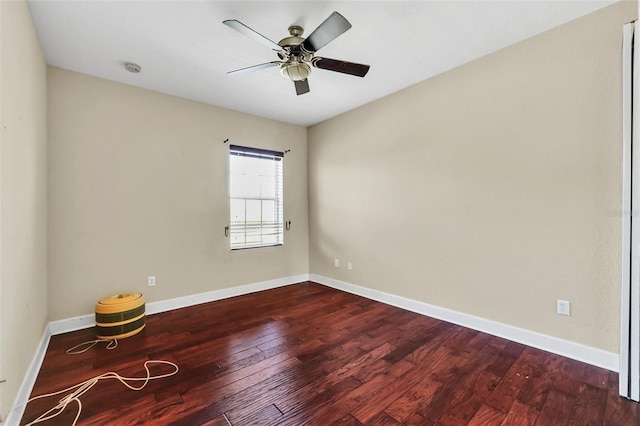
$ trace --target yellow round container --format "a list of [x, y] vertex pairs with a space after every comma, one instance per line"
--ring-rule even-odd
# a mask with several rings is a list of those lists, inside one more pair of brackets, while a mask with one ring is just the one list
[[98, 338], [108, 340], [125, 338], [136, 334], [142, 330], [145, 326], [145, 300], [141, 293], [122, 293], [101, 300], [96, 303], [95, 315], [96, 329], [96, 334]]

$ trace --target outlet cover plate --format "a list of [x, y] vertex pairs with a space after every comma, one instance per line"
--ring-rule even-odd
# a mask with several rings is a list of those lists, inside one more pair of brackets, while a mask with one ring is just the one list
[[557, 313], [561, 315], [570, 316], [570, 302], [568, 301], [561, 300], [557, 300]]

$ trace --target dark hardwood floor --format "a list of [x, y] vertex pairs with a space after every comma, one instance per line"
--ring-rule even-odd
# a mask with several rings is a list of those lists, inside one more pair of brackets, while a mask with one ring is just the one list
[[[144, 376], [143, 363], [147, 359], [168, 360], [180, 365], [178, 375], [153, 381], [140, 392], [131, 391], [115, 380], [100, 382], [82, 398], [83, 408], [79, 425], [333, 425], [630, 425], [640, 425], [640, 406], [617, 395], [618, 374], [506, 340], [372, 301], [313, 283], [303, 283], [149, 316], [144, 331], [121, 341], [114, 351], [100, 345], [81, 355], [65, 355], [65, 350], [94, 336], [93, 328], [53, 337], [33, 391], [33, 396], [65, 388], [110, 370], [128, 376]], [[29, 403], [23, 417], [23, 425], [57, 403], [60, 397]], [[71, 424], [78, 406], [71, 404], [61, 416], [42, 424], [60, 425]], [[171, 370], [163, 366], [152, 368], [152, 374]]]

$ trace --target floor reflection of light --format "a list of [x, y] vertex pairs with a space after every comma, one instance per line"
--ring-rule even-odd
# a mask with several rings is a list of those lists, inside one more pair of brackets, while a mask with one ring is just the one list
[[[287, 338], [288, 325], [283, 320], [274, 320], [251, 328], [234, 335], [217, 339], [200, 345], [200, 349], [209, 354], [202, 356], [208, 358], [208, 363], [212, 368], [210, 374], [219, 376], [206, 384], [206, 392], [221, 398], [223, 394], [241, 390], [289, 371], [294, 376], [303, 372], [300, 367], [301, 363], [295, 356], [290, 343]], [[292, 392], [301, 386], [289, 377], [280, 384], [285, 392]]]
[[264, 323], [228, 337], [225, 337], [215, 340], [220, 344], [218, 353], [214, 355], [220, 366], [224, 368], [225, 366], [242, 360], [249, 357], [255, 360], [260, 357], [266, 358], [271, 355], [279, 353], [276, 348], [281, 345], [286, 345], [287, 341], [287, 333], [288, 327], [283, 321], [277, 320]]

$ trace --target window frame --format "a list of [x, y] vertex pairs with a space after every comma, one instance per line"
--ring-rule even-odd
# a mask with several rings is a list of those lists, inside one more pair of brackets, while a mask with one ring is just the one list
[[[236, 145], [229, 145], [229, 230], [228, 234], [230, 251], [234, 251], [270, 247], [284, 246], [284, 152]], [[274, 170], [272, 175], [262, 175], [257, 170], [255, 176], [251, 174], [244, 174], [250, 179], [256, 179], [258, 188], [251, 188], [258, 191], [260, 196], [241, 196], [242, 188], [239, 194], [234, 192], [234, 177], [242, 176], [241, 173], [234, 173], [233, 157], [242, 157], [273, 162]], [[260, 201], [260, 221], [247, 221], [248, 208], [247, 203], [253, 201]], [[234, 220], [234, 201], [244, 201], [244, 206], [238, 210], [244, 211], [244, 221]], [[263, 177], [273, 177], [272, 197], [263, 194]], [[264, 202], [273, 203], [273, 221], [264, 220]], [[265, 241], [270, 239], [275, 236], [275, 241]], [[240, 242], [235, 239], [242, 238]]]

